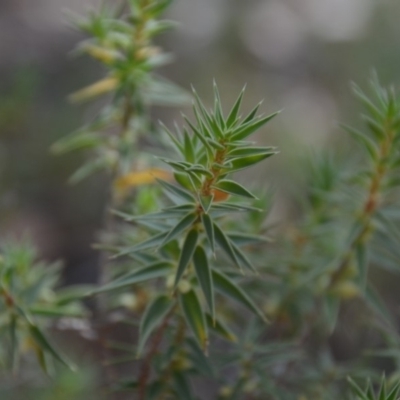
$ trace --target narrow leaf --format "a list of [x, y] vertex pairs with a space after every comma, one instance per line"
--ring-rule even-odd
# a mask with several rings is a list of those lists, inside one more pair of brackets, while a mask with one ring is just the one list
[[144, 346], [152, 332], [163, 323], [168, 313], [171, 309], [174, 303], [170, 298], [165, 295], [160, 295], [153, 300], [148, 306], [145, 311], [140, 324], [139, 333], [139, 342], [138, 346], [137, 355], [139, 357], [143, 350]]
[[264, 314], [247, 295], [237, 284], [230, 279], [224, 274], [220, 272], [213, 270], [212, 273], [215, 288], [222, 293], [238, 302], [259, 316], [262, 320], [267, 321], [266, 317]]
[[173, 240], [177, 237], [186, 229], [191, 226], [195, 222], [198, 217], [196, 213], [190, 213], [184, 217], [178, 222], [176, 226], [174, 226], [163, 241], [160, 246], [162, 246]]
[[271, 120], [277, 115], [281, 112], [279, 111], [260, 119], [253, 122], [252, 121], [248, 123], [243, 125], [234, 131], [234, 132], [230, 139], [233, 141], [236, 140], [242, 140], [250, 135], [259, 129]]
[[232, 126], [235, 122], [237, 119], [240, 108], [245, 90], [245, 87], [244, 87], [239, 95], [239, 96], [233, 106], [232, 109], [229, 114], [226, 123], [228, 128]]
[[226, 340], [233, 342], [237, 342], [237, 337], [220, 319], [214, 320], [211, 315], [207, 314], [206, 315], [206, 321], [208, 326], [210, 330], [214, 331], [218, 335]]
[[207, 256], [202, 246], [198, 246], [195, 251], [193, 256], [193, 260], [197, 277], [203, 292], [211, 313], [213, 319], [215, 319], [215, 314], [214, 291], [211, 270], [208, 261]]
[[212, 204], [214, 197], [215, 196], [212, 195], [208, 196], [199, 196], [199, 200], [204, 211], [207, 214]]
[[58, 361], [69, 368], [69, 369], [74, 370], [75, 368], [74, 366], [55, 350], [53, 346], [49, 342], [45, 336], [42, 332], [36, 325], [29, 321], [29, 331], [32, 337], [40, 348], [52, 355]]
[[157, 262], [151, 265], [145, 267], [133, 272], [129, 273], [126, 275], [89, 293], [89, 295], [97, 294], [99, 293], [116, 290], [152, 279], [163, 277], [169, 274], [172, 268], [172, 264], [163, 260], [162, 262]]
[[241, 185], [231, 180], [222, 180], [217, 183], [216, 188], [224, 192], [244, 197], [255, 199], [256, 197], [250, 192]]
[[249, 167], [260, 162], [277, 153], [266, 153], [261, 155], [242, 157], [231, 160], [231, 166], [228, 168], [230, 173], [235, 171], [235, 172]]
[[205, 232], [209, 242], [212, 252], [215, 253], [215, 243], [214, 226], [211, 217], [207, 214], [202, 214], [201, 218], [203, 226], [204, 226]]
[[159, 246], [159, 245], [165, 238], [168, 234], [168, 230], [167, 232], [163, 232], [153, 236], [146, 240], [136, 245], [124, 249], [112, 257], [112, 258], [116, 258], [131, 253], [140, 251]]
[[208, 338], [207, 329], [206, 325], [205, 318], [200, 302], [194, 290], [192, 289], [187, 292], [180, 295], [180, 303], [187, 323], [191, 329], [201, 348], [202, 348], [205, 352], [208, 344]]
[[166, 181], [157, 178], [157, 182], [161, 184], [165, 190], [169, 191], [170, 193], [174, 194], [183, 199], [187, 201], [191, 202], [195, 199], [193, 195], [189, 192], [177, 186], [173, 185]]
[[176, 287], [190, 262], [193, 256], [197, 243], [198, 237], [198, 233], [197, 229], [192, 229], [187, 235], [182, 248], [178, 265], [174, 286]]
[[215, 222], [214, 225], [213, 223], [214, 229], [215, 239], [219, 245], [235, 264], [240, 267], [240, 263], [231, 245], [231, 243], [229, 239]]

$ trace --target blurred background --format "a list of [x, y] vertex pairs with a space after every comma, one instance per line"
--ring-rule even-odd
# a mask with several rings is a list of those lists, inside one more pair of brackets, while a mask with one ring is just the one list
[[[351, 123], [356, 119], [359, 109], [350, 92], [349, 83], [352, 79], [365, 87], [372, 68], [376, 69], [384, 83], [399, 82], [400, 56], [400, 2], [393, 0], [199, 0], [176, 0], [168, 12], [167, 18], [180, 22], [177, 29], [164, 35], [159, 44], [175, 55], [175, 62], [159, 72], [187, 89], [193, 84], [206, 102], [212, 99], [212, 79], [217, 81], [227, 109], [243, 86], [247, 84], [245, 109], [264, 98], [263, 112], [270, 113], [279, 109], [285, 110], [258, 139], [261, 143], [278, 146], [282, 154], [251, 173], [255, 185], [275, 187], [278, 199], [274, 215], [283, 221], [295, 212], [292, 208], [292, 199], [301, 186], [301, 170], [295, 165], [312, 150], [335, 146], [351, 158], [347, 138], [335, 124], [339, 120]], [[0, 0], [0, 239], [29, 233], [45, 258], [65, 260], [65, 283], [92, 282], [98, 280], [98, 256], [91, 246], [98, 236], [104, 211], [106, 190], [103, 175], [95, 176], [76, 186], [68, 186], [67, 177], [81, 164], [84, 153], [55, 157], [48, 152], [51, 144], [80, 126], [93, 112], [93, 106], [76, 106], [68, 103], [66, 96], [101, 77], [103, 70], [87, 58], [74, 58], [70, 53], [83, 36], [70, 26], [66, 11], [81, 14], [100, 3], [94, 0]], [[156, 109], [153, 114], [167, 123], [180, 119], [179, 109]]]

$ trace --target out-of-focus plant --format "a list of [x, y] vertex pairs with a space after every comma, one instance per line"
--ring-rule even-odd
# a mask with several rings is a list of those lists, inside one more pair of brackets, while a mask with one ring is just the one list
[[1, 246], [0, 255], [0, 318], [1, 364], [12, 371], [16, 371], [22, 354], [31, 351], [35, 353], [41, 366], [46, 372], [51, 373], [53, 366], [53, 359], [72, 368], [70, 363], [51, 343], [43, 332], [43, 328], [49, 326], [49, 319], [60, 317], [80, 317], [84, 315], [83, 308], [78, 304], [73, 302], [74, 298], [69, 296], [69, 290], [56, 294], [56, 287], [59, 283], [60, 264], [48, 265], [38, 261], [34, 248], [27, 242], [16, 244], [11, 242]]
[[[152, 122], [149, 113], [149, 105], [176, 106], [186, 102], [189, 98], [184, 91], [164, 78], [155, 74], [154, 70], [171, 62], [172, 57], [153, 44], [154, 38], [174, 25], [171, 21], [157, 19], [171, 1], [133, 1], [123, 2], [120, 6], [104, 4], [99, 12], [94, 12], [86, 20], [80, 16], [75, 17], [75, 25], [90, 36], [77, 47], [76, 52], [88, 55], [103, 65], [106, 71], [105, 77], [73, 94], [70, 99], [75, 102], [89, 101], [107, 95], [109, 100], [93, 120], [53, 146], [53, 152], [62, 153], [84, 149], [91, 150], [93, 154], [89, 161], [76, 171], [71, 178], [71, 182], [78, 182], [98, 170], [107, 170], [111, 175], [115, 183], [117, 193], [128, 188], [154, 180], [154, 176], [164, 177], [165, 173], [155, 168], [149, 169], [150, 160], [142, 146], [139, 153], [138, 142], [140, 138], [152, 146], [158, 130]], [[138, 174], [138, 169], [146, 170]]]
[[[274, 147], [258, 145], [249, 138], [276, 115], [258, 116], [259, 104], [247, 115], [241, 116], [243, 90], [227, 112], [223, 111], [219, 91], [214, 83], [214, 105], [210, 110], [193, 90], [193, 118], [184, 117], [187, 125], [172, 132], [165, 126], [156, 129], [149, 116], [152, 104], [174, 105], [186, 99], [184, 92], [154, 74], [153, 70], [170, 59], [152, 45], [152, 38], [172, 24], [157, 19], [169, 4], [169, 0], [127, 0], [118, 7], [106, 7], [86, 20], [78, 19], [77, 25], [92, 36], [77, 49], [102, 62], [107, 72], [105, 78], [73, 95], [71, 100], [88, 100], [106, 94], [110, 99], [93, 122], [54, 145], [57, 153], [87, 148], [93, 152], [88, 162], [71, 179], [77, 181], [100, 169], [106, 169], [112, 178], [110, 210], [121, 222], [106, 225], [110, 239], [99, 246], [111, 254], [104, 284], [86, 293], [81, 297], [103, 296], [99, 313], [107, 321], [131, 326], [138, 337], [130, 342], [115, 342], [93, 321], [102, 345], [122, 353], [120, 358], [104, 359], [104, 370], [131, 362], [121, 374], [111, 371], [104, 383], [108, 390], [131, 390], [138, 399], [216, 399], [327, 400], [350, 397], [344, 378], [349, 375], [359, 378], [370, 376], [374, 383], [379, 381], [372, 354], [390, 356], [396, 364], [389, 372], [390, 392], [382, 381], [377, 400], [396, 400], [397, 388], [398, 340], [394, 317], [386, 308], [372, 277], [376, 268], [398, 271], [400, 231], [397, 227], [399, 186], [400, 100], [393, 91], [382, 88], [376, 78], [372, 80], [372, 100], [355, 85], [354, 92], [365, 108], [366, 133], [344, 126], [366, 152], [363, 156], [352, 150], [350, 161], [338, 162], [338, 157], [324, 154], [308, 156], [306, 194], [298, 197], [299, 217], [276, 231], [274, 240], [270, 242], [270, 227], [266, 224], [273, 197], [264, 191], [253, 191], [239, 183], [234, 174], [253, 166], [277, 153]], [[13, 361], [18, 335], [27, 335], [35, 340], [41, 361], [46, 353], [60, 359], [34, 321], [33, 315], [69, 315], [64, 302], [43, 303], [39, 295], [29, 302], [18, 292], [7, 274], [2, 274], [2, 286], [7, 332], [4, 336]], [[353, 359], [339, 360], [334, 353], [333, 338], [344, 328], [361, 337], [366, 330], [375, 339], [358, 345]], [[372, 386], [363, 391], [352, 381], [357, 400], [376, 400]], [[127, 188], [143, 186], [131, 196], [125, 196]], [[25, 267], [21, 277], [29, 276], [31, 270]], [[32, 268], [32, 274], [40, 275], [41, 268]]]

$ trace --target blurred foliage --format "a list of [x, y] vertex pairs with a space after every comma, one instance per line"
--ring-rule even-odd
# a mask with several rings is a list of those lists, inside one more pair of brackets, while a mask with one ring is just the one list
[[[167, 0], [130, 0], [102, 7], [87, 18], [75, 16], [76, 26], [90, 36], [79, 45], [75, 53], [87, 55], [102, 64], [104, 77], [69, 97], [73, 102], [95, 100], [100, 109], [88, 124], [55, 143], [52, 149], [58, 154], [88, 149], [87, 162], [71, 178], [72, 183], [83, 180], [96, 171], [105, 170], [111, 178], [109, 207], [114, 215], [105, 218], [106, 237], [96, 247], [110, 253], [112, 260], [106, 260], [105, 284], [95, 288], [77, 287], [58, 289], [59, 268], [37, 265], [35, 254], [26, 244], [4, 246], [1, 267], [4, 365], [16, 370], [16, 360], [26, 356], [26, 348], [34, 350], [43, 369], [51, 374], [55, 360], [68, 364], [46, 337], [58, 329], [50, 322], [53, 317], [78, 317], [89, 329], [102, 362], [97, 371], [102, 377], [100, 385], [68, 374], [58, 374], [53, 387], [37, 391], [38, 398], [61, 397], [77, 399], [89, 396], [88, 387], [106, 389], [106, 398], [171, 399], [221, 399], [321, 400], [352, 399], [345, 377], [350, 375], [357, 380], [372, 379], [364, 391], [354, 381], [350, 383], [357, 400], [395, 400], [398, 392], [399, 366], [398, 312], [386, 298], [387, 281], [397, 282], [399, 254], [398, 206], [399, 184], [400, 99], [393, 88], [384, 89], [374, 74], [371, 80], [371, 96], [353, 84], [353, 91], [364, 109], [362, 130], [343, 124], [343, 128], [361, 149], [346, 145], [351, 142], [340, 135], [334, 152], [309, 152], [296, 167], [304, 183], [292, 188], [296, 213], [278, 227], [270, 223], [275, 199], [271, 192], [241, 182], [252, 175], [233, 175], [277, 153], [276, 148], [248, 140], [277, 114], [257, 116], [260, 104], [242, 118], [243, 91], [226, 114], [217, 88], [214, 84], [214, 107], [210, 109], [194, 90], [193, 119], [185, 117], [187, 125], [172, 132], [166, 126], [156, 127], [151, 118], [151, 106], [184, 104], [189, 96], [181, 89], [153, 72], [172, 60], [153, 43], [155, 37], [175, 24], [158, 18], [172, 3]], [[286, 5], [270, 2], [282, 22], [292, 22], [292, 39], [277, 37], [278, 46], [254, 40], [259, 18], [242, 30], [240, 36], [254, 60], [267, 59], [272, 70], [296, 60], [296, 69], [304, 67], [290, 43], [296, 37], [295, 50], [304, 36]], [[301, 134], [317, 117], [318, 112], [310, 112], [309, 96], [300, 96], [306, 112], [287, 129]], [[75, 301], [98, 295], [97, 318], [90, 318]], [[326, 39], [351, 38], [355, 30], [339, 32], [327, 22]], [[286, 143], [281, 150], [303, 158], [302, 146]], [[8, 110], [18, 110], [17, 103], [4, 104], [6, 122], [16, 120]], [[324, 47], [326, 61], [336, 51], [333, 45]], [[130, 334], [122, 340], [114, 335], [116, 331]], [[379, 378], [383, 369], [388, 376], [387, 383]], [[317, 95], [314, 104], [323, 103], [324, 96]], [[224, 68], [224, 74], [236, 74], [232, 68]], [[229, 56], [220, 64], [231, 66]], [[198, 67], [206, 71], [209, 65], [203, 62]], [[319, 22], [309, 28], [319, 32]], [[316, 40], [314, 50], [324, 46]], [[242, 6], [232, 7], [232, 16]], [[334, 71], [337, 79], [343, 71]]]

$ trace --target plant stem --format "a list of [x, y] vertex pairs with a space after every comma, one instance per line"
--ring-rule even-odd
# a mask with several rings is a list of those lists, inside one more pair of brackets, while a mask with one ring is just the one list
[[[385, 131], [385, 136], [380, 145], [377, 162], [376, 163], [376, 168], [370, 182], [367, 197], [362, 208], [360, 219], [362, 226], [360, 231], [352, 241], [347, 252], [344, 255], [339, 267], [332, 275], [329, 287], [332, 288], [346, 273], [351, 264], [354, 254], [354, 253], [358, 246], [365, 244], [369, 239], [372, 229], [372, 220], [381, 203], [380, 194], [382, 184], [388, 170], [387, 163], [387, 159], [390, 153], [395, 135], [392, 129], [387, 128]], [[387, 121], [386, 126], [391, 126], [391, 121]]]

